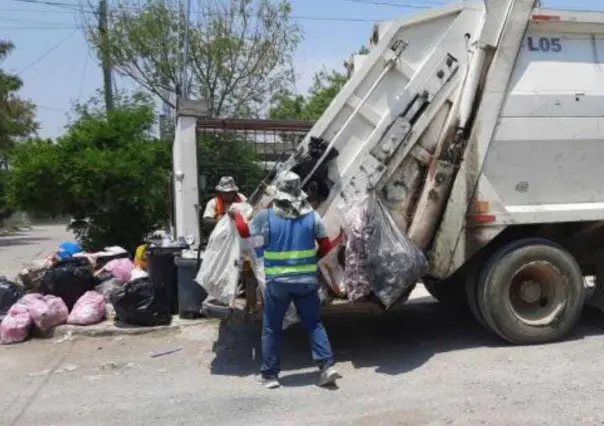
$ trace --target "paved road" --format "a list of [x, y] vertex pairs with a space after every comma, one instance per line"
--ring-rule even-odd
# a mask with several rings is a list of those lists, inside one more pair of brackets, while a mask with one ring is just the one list
[[8, 277], [13, 277], [17, 275], [22, 268], [23, 264], [32, 260], [45, 257], [45, 255], [54, 251], [60, 242], [73, 238], [72, 234], [67, 231], [66, 225], [36, 225], [32, 230], [19, 232], [13, 234], [9, 236], [0, 236], [0, 275], [4, 275]]
[[[586, 312], [571, 338], [563, 343], [529, 347], [511, 347], [485, 332], [469, 318], [451, 312], [429, 298], [415, 299], [404, 312], [380, 317], [360, 315], [330, 318], [326, 322], [344, 377], [336, 391], [315, 388], [316, 373], [310, 366], [306, 337], [297, 329], [290, 330], [285, 337], [283, 388], [271, 391], [256, 387], [252, 376], [258, 370], [259, 330], [253, 325], [209, 322], [182, 331], [142, 336], [67, 340], [62, 342], [35, 340], [19, 345], [0, 347], [0, 425], [60, 426], [109, 425], [113, 426], [216, 425], [347, 425], [364, 426], [387, 425], [604, 425], [604, 337], [604, 315], [593, 311]], [[156, 358], [149, 357], [152, 351], [182, 347], [180, 352]]]

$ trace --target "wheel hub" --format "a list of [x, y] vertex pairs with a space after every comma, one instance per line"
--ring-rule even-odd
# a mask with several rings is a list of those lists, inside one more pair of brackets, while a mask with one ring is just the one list
[[523, 281], [520, 287], [520, 296], [523, 301], [527, 303], [534, 303], [540, 300], [542, 293], [541, 285], [537, 282], [533, 281]]
[[518, 270], [511, 281], [509, 291], [509, 302], [513, 312], [520, 321], [530, 326], [546, 326], [555, 321], [564, 304], [564, 280], [557, 268], [549, 262], [532, 262], [525, 265]]

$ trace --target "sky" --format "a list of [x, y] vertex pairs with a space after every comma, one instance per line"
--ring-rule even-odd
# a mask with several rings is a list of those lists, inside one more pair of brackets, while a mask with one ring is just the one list
[[[80, 5], [80, 0], [0, 0], [0, 39], [10, 39], [17, 47], [1, 67], [7, 71], [19, 74], [24, 83], [21, 96], [32, 100], [38, 107], [38, 120], [41, 125], [39, 136], [53, 138], [63, 134], [73, 102], [88, 100], [102, 84], [102, 77], [97, 59], [88, 47], [81, 29], [80, 14], [67, 7], [60, 7], [66, 4]], [[396, 18], [447, 2], [447, 0], [290, 0], [293, 7], [293, 17], [303, 29], [304, 38], [295, 55], [295, 65], [298, 75], [297, 90], [302, 91], [308, 89], [314, 73], [324, 67], [328, 69], [342, 69], [342, 63], [369, 40], [373, 24], [378, 21]], [[604, 11], [604, 0], [542, 0], [543, 7], [596, 10]], [[116, 83], [119, 88], [135, 88], [134, 83], [118, 76]], [[98, 0], [82, 0], [88, 10]], [[110, 6], [117, 0], [109, 0]]]

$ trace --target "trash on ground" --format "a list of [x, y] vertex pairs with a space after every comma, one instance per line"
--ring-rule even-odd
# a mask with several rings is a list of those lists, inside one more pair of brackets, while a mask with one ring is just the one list
[[106, 265], [104, 265], [101, 271], [105, 271], [110, 273], [113, 277], [123, 281], [130, 281], [132, 272], [135, 267], [134, 263], [130, 259], [126, 258], [120, 258], [109, 261]]
[[0, 277], [0, 320], [4, 318], [7, 314], [10, 309], [25, 293], [25, 288], [15, 283], [9, 281], [4, 277]]
[[160, 351], [151, 353], [149, 357], [154, 358], [172, 354], [178, 352], [182, 350], [181, 346], [177, 348], [167, 349]]
[[26, 295], [18, 301], [16, 305], [24, 305], [27, 309], [32, 320], [36, 327], [43, 332], [51, 328], [65, 323], [69, 314], [67, 307], [61, 298], [51, 295], [44, 296], [37, 293], [32, 293]]
[[77, 365], [71, 364], [65, 364], [57, 369], [56, 371], [55, 369], [55, 374], [61, 374], [67, 372], [72, 372], [76, 370], [78, 368]]
[[120, 289], [124, 286], [125, 282], [116, 278], [111, 278], [108, 279], [101, 282], [100, 284], [96, 285], [94, 290], [103, 296], [106, 302], [110, 302], [111, 295]]
[[148, 278], [149, 276], [148, 272], [140, 268], [136, 267], [132, 270], [130, 281], [134, 281], [143, 278]]
[[103, 296], [95, 291], [88, 291], [77, 301], [68, 317], [67, 322], [68, 324], [77, 325], [92, 325], [100, 322], [106, 317], [106, 304]]
[[26, 340], [29, 336], [33, 323], [28, 309], [26, 306], [17, 303], [12, 306], [0, 324], [0, 343], [5, 344], [18, 343]]
[[162, 285], [153, 281], [149, 278], [142, 278], [126, 284], [111, 296], [111, 301], [116, 315], [116, 319], [127, 324], [139, 326], [149, 326], [170, 325], [172, 318], [170, 304], [165, 299]]
[[47, 271], [44, 276], [41, 288], [41, 293], [54, 295], [62, 299], [70, 311], [81, 296], [88, 291], [93, 290], [96, 284], [93, 274], [92, 266], [87, 259], [77, 257], [57, 262]]
[[28, 291], [38, 292], [42, 283], [43, 278], [46, 272], [52, 265], [52, 260], [48, 259], [40, 259], [27, 263], [18, 275], [18, 278], [26, 289]]
[[74, 255], [82, 252], [82, 249], [79, 243], [75, 242], [68, 241], [60, 244], [56, 253], [56, 257], [60, 260], [64, 260], [72, 258]]

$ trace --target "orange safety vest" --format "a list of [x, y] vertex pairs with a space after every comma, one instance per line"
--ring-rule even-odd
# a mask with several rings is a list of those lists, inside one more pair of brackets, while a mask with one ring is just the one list
[[[220, 195], [215, 196], [216, 202], [216, 219], [220, 219], [226, 213], [224, 201]], [[241, 195], [237, 194], [233, 203], [238, 203], [243, 201], [240, 196]]]

